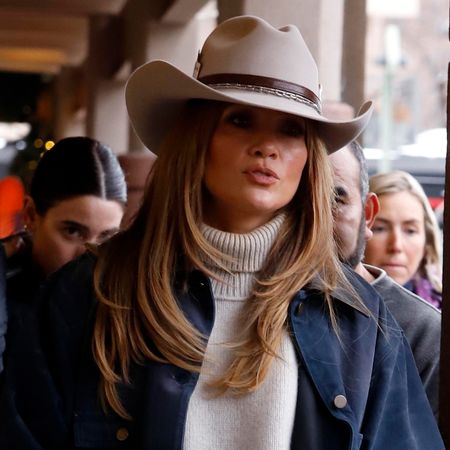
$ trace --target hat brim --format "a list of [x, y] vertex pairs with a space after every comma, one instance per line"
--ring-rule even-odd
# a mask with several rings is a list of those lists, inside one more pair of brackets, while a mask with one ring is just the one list
[[315, 121], [317, 131], [326, 146], [329, 154], [343, 147], [353, 140], [363, 131], [369, 120], [373, 109], [372, 102], [365, 102], [355, 119], [343, 121], [331, 120], [319, 114], [314, 108], [294, 100], [275, 95], [239, 89], [228, 89], [220, 91], [212, 88], [191, 77], [169, 63], [162, 61], [152, 61], [138, 68], [130, 77], [127, 83], [125, 93], [128, 112], [133, 128], [144, 145], [154, 153], [158, 155], [160, 145], [165, 135], [173, 125], [186, 101], [190, 99], [202, 99], [234, 103], [271, 109], [292, 114]]

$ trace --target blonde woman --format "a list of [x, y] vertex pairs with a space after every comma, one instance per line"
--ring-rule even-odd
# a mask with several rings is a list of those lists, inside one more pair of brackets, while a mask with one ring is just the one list
[[442, 270], [440, 232], [435, 215], [423, 189], [419, 182], [407, 172], [399, 171], [393, 171], [388, 173], [374, 175], [370, 179], [370, 190], [376, 193], [380, 202], [380, 210], [372, 227], [373, 237], [367, 244], [365, 255], [365, 262], [383, 269], [396, 281], [440, 309], [442, 298]]
[[[85, 256], [56, 275], [40, 299], [44, 348], [55, 383], [54, 399], [61, 407], [60, 423], [44, 422], [48, 432], [43, 434], [42, 416], [25, 422], [27, 437], [39, 435], [39, 445], [61, 449], [74, 448], [278, 450], [297, 449], [443, 449], [443, 445], [412, 359], [401, 333], [370, 286], [338, 263], [334, 244], [332, 212], [333, 182], [327, 155], [358, 136], [369, 119], [371, 105], [366, 105], [356, 119], [337, 123], [322, 116], [316, 65], [297, 28], [289, 25], [278, 30], [259, 18], [246, 16], [224, 21], [205, 41], [193, 78], [161, 60], [144, 65], [131, 76], [126, 89], [127, 106], [134, 128], [147, 147], [158, 153], [142, 205], [132, 225], [101, 248], [97, 256]], [[0, 435], [10, 439], [24, 421], [0, 415]]]

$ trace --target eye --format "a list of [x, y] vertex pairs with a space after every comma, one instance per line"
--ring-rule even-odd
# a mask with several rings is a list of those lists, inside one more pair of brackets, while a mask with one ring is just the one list
[[414, 228], [408, 228], [404, 230], [407, 235], [414, 235], [418, 233], [418, 230]]
[[373, 233], [381, 233], [386, 231], [386, 226], [378, 224], [374, 224], [376, 225], [373, 225], [372, 229], [371, 229]]
[[335, 199], [335, 203], [344, 205], [346, 203], [344, 198], [341, 195], [337, 194], [336, 194], [334, 198]]
[[246, 129], [251, 127], [252, 123], [252, 114], [246, 111], [232, 111], [234, 112], [230, 112], [226, 118], [226, 122], [239, 128]]
[[280, 131], [287, 136], [296, 138], [304, 136], [305, 132], [305, 128], [303, 123], [301, 121], [293, 119], [286, 119], [288, 120], [284, 120], [280, 127]]
[[348, 199], [348, 195], [345, 189], [346, 188], [344, 188], [340, 186], [336, 186], [334, 189], [334, 197], [335, 203], [344, 205], [345, 204], [347, 203]]
[[78, 229], [76, 227], [72, 226], [66, 226], [64, 230], [66, 234], [72, 235], [76, 235], [80, 234]]
[[85, 239], [85, 237], [83, 231], [78, 227], [74, 225], [65, 225], [62, 230], [63, 234], [67, 239], [72, 240], [81, 240]]

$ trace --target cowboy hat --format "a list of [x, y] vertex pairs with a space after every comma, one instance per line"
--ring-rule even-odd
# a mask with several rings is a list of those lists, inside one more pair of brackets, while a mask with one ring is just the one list
[[372, 110], [371, 102], [365, 103], [356, 118], [343, 121], [328, 119], [322, 113], [317, 66], [298, 29], [293, 24], [277, 29], [258, 17], [250, 16], [240, 16], [224, 21], [207, 38], [198, 57], [193, 76], [188, 75], [169, 63], [158, 60], [149, 62], [138, 68], [131, 75], [126, 86], [126, 103], [130, 119], [134, 129], [145, 146], [157, 153], [161, 142], [179, 114], [184, 103], [190, 99], [202, 99], [242, 104], [271, 109], [292, 114], [313, 120], [317, 131], [330, 153], [346, 145], [361, 133], [369, 121]]

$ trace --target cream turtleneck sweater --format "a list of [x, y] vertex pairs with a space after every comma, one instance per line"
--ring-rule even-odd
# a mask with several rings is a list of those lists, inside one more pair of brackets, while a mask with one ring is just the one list
[[234, 262], [227, 262], [226, 265], [232, 275], [211, 263], [209, 267], [216, 273], [221, 281], [212, 280], [212, 286], [216, 307], [215, 323], [206, 350], [205, 359], [200, 377], [189, 403], [186, 425], [184, 445], [185, 450], [208, 450], [212, 449], [231, 450], [289, 450], [296, 406], [298, 369], [294, 347], [286, 331], [280, 350], [280, 358], [275, 360], [265, 381], [255, 392], [240, 396], [234, 396], [228, 393], [215, 398], [207, 383], [222, 376], [233, 357], [233, 350], [225, 345], [237, 339], [244, 320], [245, 303], [250, 295], [256, 274], [262, 267], [284, 219], [284, 215], [279, 215], [270, 222], [248, 234], [239, 234], [227, 233], [204, 225], [203, 230], [204, 236], [215, 248], [234, 258]]

